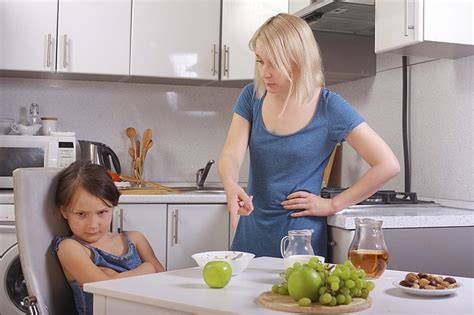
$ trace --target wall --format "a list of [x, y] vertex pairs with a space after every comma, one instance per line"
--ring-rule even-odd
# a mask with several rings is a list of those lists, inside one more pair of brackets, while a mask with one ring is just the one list
[[[232, 107], [240, 91], [238, 88], [179, 86], [109, 82], [8, 78], [0, 78], [0, 117], [9, 117], [18, 120], [23, 119], [32, 102], [40, 103], [40, 116], [59, 116], [59, 131], [75, 131], [78, 139], [92, 140], [106, 143], [117, 153], [126, 174], [130, 173], [130, 160], [128, 154], [129, 141], [125, 134], [125, 129], [130, 126], [135, 127], [141, 136], [146, 128], [152, 128], [154, 145], [148, 154], [145, 166], [145, 178], [165, 182], [173, 181], [182, 182], [194, 182], [196, 170], [203, 167], [209, 159], [217, 159], [227, 133], [232, 114]], [[208, 181], [218, 181], [217, 167], [212, 166]], [[242, 177], [246, 177], [249, 168], [243, 167]]]
[[[134, 126], [142, 133], [145, 128], [152, 128], [154, 133], [154, 146], [149, 154], [145, 172], [145, 178], [161, 181], [194, 181], [195, 171], [211, 159], [216, 159], [223, 143], [232, 114], [232, 106], [240, 90], [236, 88], [177, 86], [144, 84], [0, 78], [0, 116], [19, 119], [21, 111], [25, 112], [31, 102], [39, 102], [42, 115], [59, 116], [61, 130], [75, 130], [78, 138], [106, 142], [116, 151], [127, 174], [130, 169], [127, 151], [129, 143], [124, 131], [127, 126]], [[420, 58], [409, 58], [411, 124], [412, 152], [412, 190], [423, 196], [437, 198], [474, 201], [474, 157], [473, 56], [454, 60], [428, 60]], [[401, 56], [382, 54], [377, 57], [377, 76], [328, 87], [344, 97], [363, 114], [367, 121], [386, 141], [396, 154], [403, 168], [403, 159], [401, 123], [402, 83]], [[342, 186], [348, 186], [366, 170], [366, 164], [345, 144], [343, 152]], [[404, 190], [403, 170], [398, 176], [386, 185], [385, 189]], [[215, 165], [211, 170], [209, 181], [219, 181]], [[247, 180], [248, 169], [246, 161], [241, 173], [241, 180]]]
[[[409, 58], [409, 102], [411, 117], [412, 191], [416, 191], [419, 196], [470, 201], [474, 201], [474, 84], [473, 80], [474, 56], [452, 60], [445, 59], [433, 60], [418, 58]], [[371, 78], [330, 86], [332, 90], [340, 94], [356, 107], [364, 116], [369, 124], [382, 136], [394, 151], [402, 166], [402, 172], [384, 188], [404, 191], [402, 135], [401, 129], [402, 103], [402, 83], [401, 56], [387, 54], [377, 55], [377, 75]], [[346, 145], [343, 151], [342, 185], [350, 185], [366, 168], [365, 162], [356, 156], [354, 151]]]

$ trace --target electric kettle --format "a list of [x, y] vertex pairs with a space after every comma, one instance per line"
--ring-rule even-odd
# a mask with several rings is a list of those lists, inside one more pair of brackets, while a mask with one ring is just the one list
[[101, 165], [108, 169], [108, 170], [112, 170], [110, 160], [112, 163], [116, 173], [121, 174], [121, 168], [119, 160], [117, 156], [113, 150], [104, 143], [83, 140], [79, 140], [80, 156], [80, 160], [89, 160], [95, 164]]

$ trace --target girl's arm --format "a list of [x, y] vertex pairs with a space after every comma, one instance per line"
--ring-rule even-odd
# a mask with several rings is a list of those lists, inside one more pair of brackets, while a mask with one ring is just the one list
[[156, 257], [154, 252], [151, 246], [145, 236], [141, 232], [137, 231], [129, 231], [128, 234], [131, 240], [136, 246], [141, 259], [144, 263], [148, 263], [152, 265], [154, 269], [153, 273], [154, 272], [161, 272], [165, 271], [165, 269]]
[[237, 224], [237, 214], [249, 215], [253, 210], [252, 198], [248, 196], [242, 188], [238, 184], [239, 172], [247, 150], [250, 133], [250, 124], [246, 119], [239, 115], [234, 113], [225, 143], [219, 157], [218, 164], [218, 170], [226, 192], [228, 210], [231, 215], [231, 224], [234, 229]]
[[368, 124], [364, 122], [355, 128], [347, 135], [345, 139], [358, 154], [361, 157], [369, 164], [370, 168], [354, 183], [347, 189], [332, 199], [335, 212], [339, 211], [349, 206], [357, 203], [373, 195], [377, 190], [400, 172], [400, 165], [395, 155], [385, 142]]
[[68, 280], [76, 280], [81, 287], [85, 283], [121, 278], [151, 273], [156, 272], [154, 267], [150, 262], [145, 262], [137, 268], [132, 270], [120, 273], [117, 273], [106, 271], [102, 268], [95, 265], [90, 258], [90, 250], [86, 248], [78, 242], [72, 239], [65, 239], [60, 244], [57, 254], [65, 274]]

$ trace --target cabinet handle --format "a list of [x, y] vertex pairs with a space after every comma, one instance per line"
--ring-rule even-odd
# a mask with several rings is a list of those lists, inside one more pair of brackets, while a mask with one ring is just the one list
[[229, 79], [229, 59], [230, 47], [226, 45], [224, 45], [224, 71], [223, 75], [228, 77]]
[[119, 227], [117, 228], [117, 232], [120, 233], [123, 231], [123, 226], [124, 224], [123, 219], [124, 215], [123, 217], [124, 211], [123, 213], [123, 208], [120, 208], [119, 213]]
[[409, 0], [405, 0], [405, 14], [404, 18], [405, 24], [405, 34], [404, 34], [407, 38], [408, 34], [408, 31], [409, 29], [412, 30], [414, 29], [414, 25], [409, 25], [408, 18], [409, 11], [408, 8], [409, 4]]
[[212, 52], [213, 56], [213, 66], [211, 70], [213, 76], [215, 76], [217, 72], [216, 61], [216, 57], [217, 51], [216, 46], [214, 43]]
[[68, 47], [67, 40], [67, 34], [64, 34], [63, 37], [63, 68], [67, 68], [67, 45]]
[[172, 218], [172, 246], [177, 245], [178, 243], [178, 209], [176, 209], [173, 211]]
[[52, 37], [51, 34], [48, 34], [47, 39], [47, 56], [46, 65], [48, 69], [51, 65], [51, 41]]

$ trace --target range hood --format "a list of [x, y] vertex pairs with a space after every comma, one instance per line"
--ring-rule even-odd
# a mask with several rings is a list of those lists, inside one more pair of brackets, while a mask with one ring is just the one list
[[376, 57], [374, 48], [375, 20], [375, 0], [312, 0], [310, 5], [293, 13], [306, 21], [312, 29], [321, 51], [326, 85], [336, 84], [371, 77], [376, 74]]
[[312, 30], [319, 31], [332, 32], [365, 36], [374, 36], [375, 30], [375, 0], [312, 0], [310, 5], [294, 13], [296, 15], [304, 19], [310, 26]]

